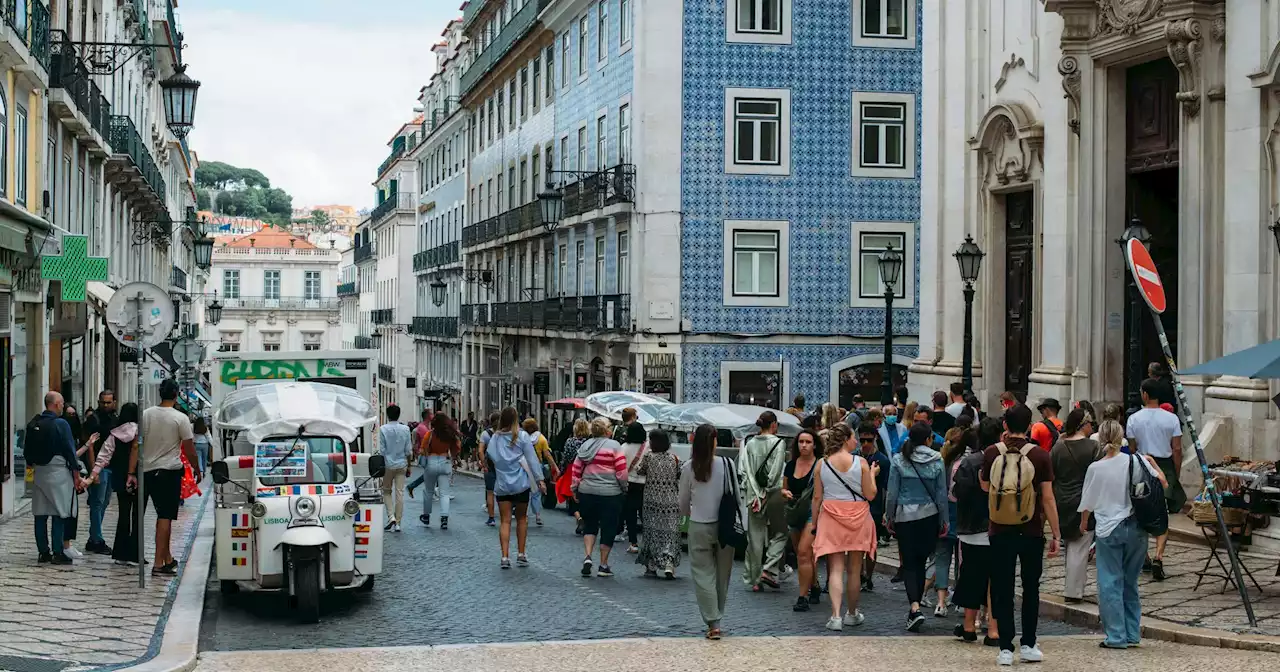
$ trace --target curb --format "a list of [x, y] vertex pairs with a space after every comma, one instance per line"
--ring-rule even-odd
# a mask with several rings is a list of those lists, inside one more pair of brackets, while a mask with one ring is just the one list
[[[1280, 653], [1280, 637], [1244, 634], [1184, 625], [1144, 615], [1141, 618], [1141, 631], [1144, 638], [1183, 644], [1219, 648]], [[1097, 605], [1092, 603], [1068, 605], [1060, 595], [1041, 595], [1039, 612], [1041, 616], [1085, 628], [1098, 629], [1102, 627]], [[883, 574], [894, 574], [899, 568], [899, 563], [876, 559], [876, 571]]]

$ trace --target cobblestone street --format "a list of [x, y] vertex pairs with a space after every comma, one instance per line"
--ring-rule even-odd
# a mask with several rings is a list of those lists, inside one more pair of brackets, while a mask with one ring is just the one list
[[[529, 549], [531, 568], [500, 571], [496, 529], [485, 527], [481, 482], [458, 475], [449, 530], [424, 529], [417, 519], [425, 492], [407, 502], [404, 532], [387, 535], [386, 565], [372, 594], [337, 595], [327, 602], [320, 625], [296, 624], [278, 596], [267, 594], [223, 597], [211, 575], [202, 620], [201, 651], [221, 650], [457, 644], [642, 637], [691, 637], [703, 634], [685, 558], [674, 581], [644, 579], [624, 543], [615, 546], [614, 578], [582, 578], [579, 573], [583, 549], [570, 520], [561, 510], [544, 512], [545, 528], [531, 527]], [[795, 581], [783, 585], [784, 591], [757, 595], [746, 592], [736, 567], [724, 626], [730, 635], [822, 635], [828, 608], [826, 599], [809, 613], [794, 613]], [[876, 592], [863, 596], [864, 626], [844, 630], [844, 635], [908, 635], [903, 628], [906, 609], [904, 593], [884, 575], [876, 581]], [[955, 620], [930, 617], [921, 635], [949, 635]], [[1085, 630], [1042, 619], [1040, 631], [1045, 634], [1079, 634]]]

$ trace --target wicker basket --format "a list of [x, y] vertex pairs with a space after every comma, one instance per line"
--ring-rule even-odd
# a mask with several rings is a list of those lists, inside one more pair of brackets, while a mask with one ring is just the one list
[[[1190, 515], [1193, 521], [1198, 524], [1214, 524], [1217, 520], [1212, 501], [1192, 501]], [[1225, 523], [1229, 527], [1238, 527], [1244, 525], [1248, 513], [1247, 509], [1223, 507], [1222, 512]]]

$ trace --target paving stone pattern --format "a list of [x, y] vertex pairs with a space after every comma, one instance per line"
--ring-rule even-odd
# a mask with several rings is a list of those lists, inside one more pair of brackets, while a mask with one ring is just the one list
[[[645, 579], [622, 543], [615, 546], [614, 578], [581, 578], [582, 547], [571, 518], [559, 511], [544, 512], [545, 528], [531, 527], [529, 547], [532, 568], [500, 570], [497, 531], [484, 525], [482, 484], [457, 475], [449, 531], [422, 527], [417, 520], [424, 492], [408, 502], [403, 533], [387, 535], [385, 570], [371, 594], [338, 594], [325, 601], [320, 625], [297, 624], [277, 594], [222, 596], [211, 574], [202, 622], [201, 651], [261, 649], [390, 646], [514, 642], [644, 637], [702, 637], [686, 556], [673, 581]], [[741, 565], [735, 567], [724, 627], [730, 635], [821, 635], [829, 611], [826, 600], [807, 614], [790, 611], [796, 595], [794, 579], [780, 592], [749, 594], [741, 582]], [[904, 635], [905, 594], [880, 576], [875, 593], [863, 596], [862, 608], [868, 619], [862, 627], [846, 629], [842, 635]], [[956, 620], [930, 617], [921, 635], [949, 635]], [[1040, 631], [1045, 634], [1081, 634], [1085, 630], [1042, 619]]]
[[[110, 557], [88, 554], [71, 566], [38, 565], [31, 515], [27, 512], [0, 524], [0, 670], [65, 670], [110, 669], [134, 663], [151, 654], [158, 624], [163, 624], [171, 589], [176, 589], [175, 578], [148, 577], [146, 589], [137, 588], [137, 567], [116, 566]], [[174, 527], [175, 555], [184, 562], [189, 535], [201, 509], [202, 499], [187, 500]], [[77, 545], [81, 550], [88, 537], [87, 507], [82, 496]], [[110, 544], [115, 533], [117, 508], [112, 500], [104, 521], [104, 532]], [[154, 511], [149, 511], [146, 527], [148, 558], [154, 554]]]

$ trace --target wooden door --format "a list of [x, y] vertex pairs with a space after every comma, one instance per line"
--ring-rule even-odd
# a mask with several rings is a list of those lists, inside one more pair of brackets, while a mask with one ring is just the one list
[[1005, 303], [1005, 373], [1004, 390], [1026, 394], [1028, 390], [1028, 382], [1032, 369], [1033, 329], [1034, 253], [1034, 207], [1032, 190], [1008, 194], [1005, 198], [1006, 213], [1005, 234], [1005, 268], [1007, 276]]

